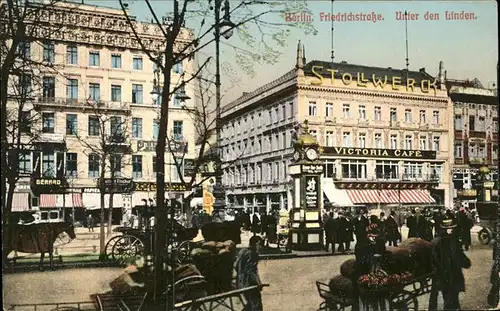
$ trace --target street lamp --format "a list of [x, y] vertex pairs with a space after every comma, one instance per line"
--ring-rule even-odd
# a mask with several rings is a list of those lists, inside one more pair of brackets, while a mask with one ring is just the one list
[[230, 38], [236, 25], [230, 21], [230, 16], [229, 12], [230, 8], [229, 4], [229, 0], [224, 0], [224, 15], [221, 21], [220, 18], [220, 13], [222, 4], [222, 0], [214, 0], [215, 26], [214, 24], [215, 34], [216, 60], [216, 76], [215, 74], [216, 97], [216, 168], [215, 172], [216, 182], [213, 188], [213, 194], [215, 198], [215, 201], [213, 205], [214, 211], [220, 212], [219, 211], [225, 208], [225, 190], [222, 184], [222, 179], [223, 173], [222, 169], [221, 148], [221, 128], [222, 124], [221, 119], [221, 92], [220, 69], [220, 37], [222, 36], [226, 39]]
[[154, 71], [153, 88], [151, 92], [150, 93], [151, 96], [154, 104], [157, 104], [158, 99], [161, 94], [161, 92], [159, 86], [159, 72], [160, 72], [158, 68], [155, 68]]

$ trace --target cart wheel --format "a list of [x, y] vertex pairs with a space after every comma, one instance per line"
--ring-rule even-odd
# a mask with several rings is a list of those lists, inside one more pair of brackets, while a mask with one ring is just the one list
[[491, 237], [488, 231], [483, 228], [478, 233], [478, 239], [480, 243], [484, 245], [488, 245], [491, 241]]
[[189, 261], [190, 260], [191, 248], [191, 242], [189, 241], [184, 241], [180, 243], [177, 248], [177, 261], [180, 263], [185, 263]]
[[105, 249], [105, 258], [111, 260], [112, 258], [112, 252], [113, 248], [116, 243], [122, 236], [120, 234], [119, 236], [115, 236], [110, 239], [106, 244]]
[[134, 260], [138, 255], [143, 254], [144, 250], [144, 245], [142, 241], [137, 237], [130, 235], [122, 235], [115, 243], [112, 248], [111, 256], [112, 260], [116, 260], [121, 262]]

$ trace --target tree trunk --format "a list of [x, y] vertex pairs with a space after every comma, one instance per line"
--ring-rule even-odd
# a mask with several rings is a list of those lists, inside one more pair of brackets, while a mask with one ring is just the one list
[[14, 183], [9, 183], [9, 185], [6, 198], [6, 202], [9, 212], [10, 213], [5, 213], [8, 215], [10, 215], [11, 208], [12, 210], [13, 197], [16, 185], [16, 182], [12, 182]]
[[163, 267], [166, 260], [164, 251], [170, 238], [166, 236], [167, 232], [166, 228], [167, 218], [167, 214], [165, 202], [165, 161], [166, 141], [168, 129], [168, 122], [170, 90], [170, 85], [171, 81], [170, 74], [170, 70], [173, 66], [173, 41], [169, 38], [167, 41], [167, 46], [164, 54], [166, 62], [163, 72], [163, 81], [162, 98], [159, 131], [158, 139], [156, 149], [156, 179], [157, 187], [156, 198], [157, 208], [155, 212], [155, 243], [154, 247], [155, 259], [155, 268], [154, 297], [155, 301], [160, 301], [162, 298], [162, 294], [165, 283], [165, 275]]
[[100, 239], [100, 259], [103, 260], [105, 259], [105, 230], [104, 226], [106, 221], [105, 218], [105, 184], [104, 186], [105, 179], [106, 157], [104, 154], [100, 160], [101, 162], [101, 169], [99, 181], [100, 195], [100, 235], [99, 233]]
[[[114, 195], [112, 187], [111, 189], [109, 198], [109, 202], [108, 219], [108, 224], [107, 237], [109, 238], [110, 234], [111, 236], [112, 228], [112, 219], [113, 203], [113, 199]], [[114, 185], [110, 186], [113, 187], [113, 186]]]

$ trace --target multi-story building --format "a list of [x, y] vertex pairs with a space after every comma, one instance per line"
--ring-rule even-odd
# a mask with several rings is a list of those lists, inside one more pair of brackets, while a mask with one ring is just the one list
[[[117, 9], [66, 2], [62, 2], [40, 12], [40, 24], [47, 22], [54, 27], [58, 27], [58, 31], [40, 31], [36, 41], [23, 43], [24, 54], [33, 59], [53, 63], [58, 72], [41, 72], [41, 90], [33, 92], [33, 110], [22, 113], [27, 117], [38, 115], [37, 121], [29, 131], [40, 131], [33, 144], [42, 146], [25, 152], [21, 163], [27, 177], [20, 180], [15, 194], [13, 210], [41, 209], [43, 218], [59, 218], [62, 208], [90, 209], [101, 207], [97, 182], [101, 172], [100, 157], [103, 138], [109, 145], [120, 144], [128, 151], [112, 157], [114, 177], [114, 211], [120, 219], [122, 208], [144, 204], [143, 199], [154, 199], [156, 190], [155, 175], [155, 148], [159, 127], [159, 110], [161, 99], [151, 95], [154, 85], [161, 86], [161, 81], [155, 78], [156, 64], [150, 60], [135, 38], [122, 11]], [[190, 101], [184, 102], [186, 95], [194, 97], [189, 84], [170, 101], [168, 130], [172, 151], [166, 154], [166, 172], [167, 192], [183, 193], [174, 159], [178, 157], [178, 163], [194, 158], [194, 125], [188, 107], [195, 104]], [[135, 29], [150, 52], [160, 52], [164, 39], [157, 25], [134, 20]], [[172, 73], [172, 81], [181, 81], [184, 72], [187, 80], [193, 68], [193, 61], [187, 60], [176, 65]], [[51, 183], [60, 183], [62, 179], [68, 184], [63, 193], [53, 193]], [[188, 42], [194, 38], [190, 29], [182, 29], [178, 40]], [[46, 185], [50, 186], [33, 193], [33, 186]], [[106, 178], [111, 178], [111, 169], [106, 165]], [[109, 206], [109, 194], [106, 194], [105, 206]], [[56, 150], [53, 143], [58, 143], [60, 148]], [[16, 102], [12, 100], [11, 107], [15, 108]]]
[[444, 86], [442, 73], [437, 80], [423, 70], [410, 71], [349, 64], [345, 62], [335, 63], [314, 60], [306, 63], [303, 47], [299, 44], [295, 68], [276, 80], [242, 96], [225, 107], [223, 113], [224, 124], [222, 142], [224, 150], [224, 161], [236, 161], [236, 165], [225, 170], [224, 183], [227, 188], [229, 202], [250, 207], [255, 206], [264, 206], [268, 209], [292, 204], [292, 190], [287, 170], [293, 150], [292, 141], [295, 126], [308, 120], [310, 132], [324, 148], [321, 157], [325, 164], [323, 183], [324, 201], [339, 206], [363, 205], [367, 206], [423, 204], [437, 203], [448, 206], [452, 204], [450, 171], [453, 159], [453, 108]]
[[[471, 80], [460, 80], [446, 79], [446, 83], [450, 97], [454, 105], [454, 152], [453, 181], [455, 188], [454, 197], [460, 201], [465, 202], [475, 201], [476, 195], [475, 182], [480, 167], [485, 166], [490, 168], [493, 180], [498, 181], [498, 98], [493, 91], [482, 86], [477, 79]], [[497, 184], [492, 194], [497, 197]]]

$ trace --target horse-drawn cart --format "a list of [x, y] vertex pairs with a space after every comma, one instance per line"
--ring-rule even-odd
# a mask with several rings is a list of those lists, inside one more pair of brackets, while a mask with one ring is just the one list
[[[414, 278], [396, 286], [380, 289], [361, 289], [359, 296], [362, 304], [379, 304], [382, 300], [386, 306], [381, 309], [394, 310], [419, 310], [418, 297], [431, 292], [431, 275], [425, 275], [417, 278]], [[332, 310], [344, 310], [348, 307], [353, 305], [355, 298], [345, 293], [337, 291], [332, 291], [329, 285], [316, 280], [316, 285], [320, 296], [323, 300], [320, 306], [319, 310], [331, 311]]]

